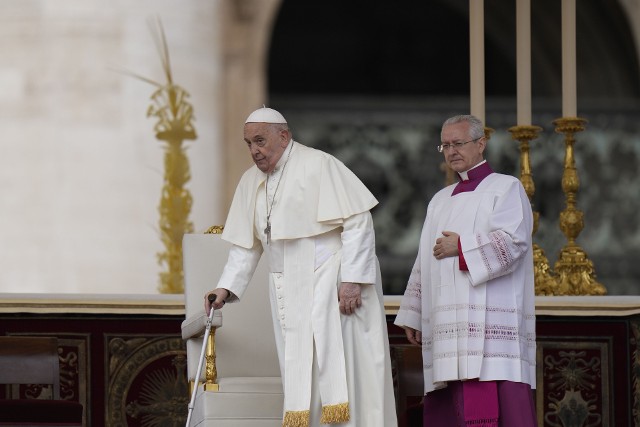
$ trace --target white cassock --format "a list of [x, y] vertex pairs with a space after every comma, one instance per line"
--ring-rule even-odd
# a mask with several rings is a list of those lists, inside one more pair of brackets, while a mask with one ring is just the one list
[[[446, 386], [447, 381], [478, 378], [482, 381], [501, 380], [526, 383], [535, 389], [535, 299], [531, 234], [533, 222], [530, 203], [520, 181], [514, 177], [493, 173], [484, 178], [473, 191], [452, 195], [455, 185], [448, 186], [436, 194], [429, 204], [420, 242], [419, 251], [395, 323], [400, 326], [407, 326], [421, 331], [425, 393]], [[459, 257], [450, 257], [438, 260], [433, 256], [433, 246], [444, 230], [460, 234], [460, 245], [469, 271], [459, 270]]]
[[[333, 156], [302, 145], [292, 140], [271, 175], [267, 176], [254, 166], [242, 175], [221, 237], [233, 243], [224, 271], [216, 287], [228, 289], [232, 294], [230, 301], [241, 298], [263, 252], [268, 257], [270, 270], [269, 287], [274, 328], [285, 393], [284, 426], [303, 425], [319, 426], [321, 421], [342, 426], [393, 427], [397, 425], [384, 306], [372, 219], [369, 211], [378, 202], [355, 175]], [[361, 283], [362, 305], [353, 315], [341, 315], [338, 306], [338, 289], [341, 282]], [[268, 209], [270, 213], [271, 236], [268, 244], [266, 231]]]

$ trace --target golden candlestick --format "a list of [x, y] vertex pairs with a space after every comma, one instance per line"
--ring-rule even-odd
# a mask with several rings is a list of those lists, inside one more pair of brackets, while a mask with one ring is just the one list
[[555, 265], [555, 272], [558, 276], [558, 295], [606, 295], [606, 288], [595, 280], [595, 270], [592, 262], [586, 253], [575, 241], [577, 237], [584, 227], [583, 213], [576, 208], [577, 193], [579, 188], [579, 180], [577, 171], [575, 167], [574, 148], [575, 139], [574, 134], [584, 130], [587, 122], [584, 118], [573, 117], [565, 117], [554, 120], [555, 131], [564, 135], [565, 149], [564, 171], [562, 178], [562, 188], [566, 198], [566, 208], [560, 214], [560, 228], [567, 239], [567, 243], [562, 249]]
[[[535, 190], [535, 186], [532, 175], [529, 155], [530, 149], [529, 142], [537, 138], [542, 129], [538, 126], [522, 125], [509, 128], [513, 139], [519, 142], [520, 154], [520, 180], [531, 203]], [[557, 284], [557, 280], [550, 268], [548, 260], [542, 248], [534, 242], [533, 247], [534, 273], [535, 289], [536, 295], [556, 295]], [[537, 232], [539, 221], [539, 212], [533, 211], [533, 226], [532, 237]]]

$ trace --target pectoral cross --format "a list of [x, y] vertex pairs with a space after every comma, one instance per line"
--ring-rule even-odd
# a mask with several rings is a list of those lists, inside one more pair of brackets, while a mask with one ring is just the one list
[[267, 224], [264, 230], [265, 235], [266, 233], [267, 239], [267, 244], [269, 245], [270, 242], [271, 226], [269, 218], [267, 218]]

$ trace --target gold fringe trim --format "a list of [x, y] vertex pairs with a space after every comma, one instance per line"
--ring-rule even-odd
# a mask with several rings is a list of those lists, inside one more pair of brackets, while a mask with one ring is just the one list
[[283, 427], [309, 427], [309, 422], [310, 412], [308, 409], [303, 411], [286, 411], [283, 422]]
[[327, 405], [322, 407], [321, 420], [320, 419], [321, 424], [332, 424], [343, 423], [349, 421], [350, 417], [349, 406], [349, 402], [332, 405]]

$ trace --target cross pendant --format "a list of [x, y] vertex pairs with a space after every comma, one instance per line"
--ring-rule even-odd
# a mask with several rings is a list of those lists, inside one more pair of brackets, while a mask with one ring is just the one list
[[271, 243], [270, 242], [270, 240], [271, 226], [269, 221], [267, 221], [267, 225], [264, 230], [265, 235], [266, 233], [267, 239], [267, 244]]

